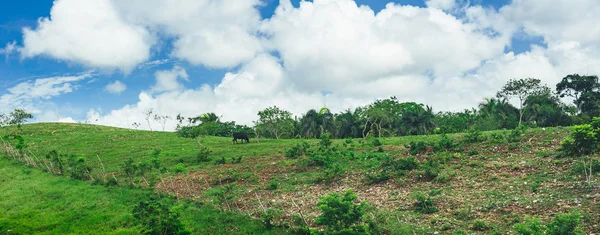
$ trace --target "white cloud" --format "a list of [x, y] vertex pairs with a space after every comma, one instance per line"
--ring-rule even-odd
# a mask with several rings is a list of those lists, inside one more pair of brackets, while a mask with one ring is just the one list
[[[82, 74], [73, 76], [63, 76], [37, 79], [29, 81], [22, 82], [8, 89], [6, 93], [0, 96], [0, 113], [7, 113], [17, 108], [23, 108], [34, 114], [40, 114], [46, 112], [49, 107], [56, 106], [52, 103], [51, 98], [59, 96], [63, 94], [70, 93], [78, 88], [78, 82], [93, 76], [92, 72], [87, 72]], [[54, 118], [48, 118], [48, 120], [58, 120]]]
[[14, 52], [17, 50], [16, 43], [16, 41], [12, 41], [14, 42], [7, 43], [5, 47], [6, 48], [0, 48], [0, 54], [4, 54], [5, 56], [5, 60], [8, 60], [9, 56]]
[[256, 7], [260, 4], [260, 0], [176, 0], [172, 1], [158, 0], [132, 0], [130, 1], [114, 1], [121, 14], [131, 22], [147, 25], [157, 31], [163, 32], [176, 38], [172, 55], [177, 58], [184, 59], [194, 64], [200, 64], [212, 67], [232, 67], [251, 59], [262, 50], [260, 42], [254, 34], [260, 21], [260, 15]]
[[353, 0], [316, 0], [312, 2], [301, 2], [299, 8], [294, 8], [289, 1], [282, 1], [282, 5], [277, 10], [275, 16], [266, 22], [261, 28], [272, 37], [272, 48], [280, 53], [285, 67], [294, 83], [304, 90], [315, 91], [321, 89], [331, 90], [343, 84], [360, 81], [371, 81], [392, 76], [415, 74], [433, 73], [437, 76], [455, 76], [479, 66], [482, 60], [490, 59], [502, 54], [504, 47], [510, 40], [509, 34], [492, 37], [480, 31], [476, 24], [466, 23], [438, 9], [422, 8], [389, 4], [380, 12], [376, 14], [368, 7], [358, 7]]
[[152, 92], [156, 92], [175, 91], [183, 89], [184, 85], [179, 82], [179, 78], [180, 79], [187, 81], [189, 77], [185, 69], [179, 66], [175, 66], [172, 70], [158, 71], [155, 74], [156, 80], [156, 84], [149, 90]]
[[20, 49], [22, 57], [27, 58], [43, 55], [62, 60], [105, 69], [121, 69], [127, 74], [138, 64], [150, 58], [150, 47], [154, 41], [153, 37], [148, 33], [144, 26], [129, 24], [123, 21], [110, 0], [81, 1], [77, 0], [56, 0], [50, 12], [50, 18], [41, 18], [36, 29], [23, 28], [23, 48]]
[[428, 0], [425, 2], [428, 7], [441, 9], [442, 10], [449, 10], [453, 9], [456, 5], [456, 0]]
[[[356, 107], [368, 103], [370, 99], [359, 99], [329, 96], [325, 96], [319, 93], [302, 93], [285, 86], [285, 77], [283, 69], [275, 57], [267, 55], [259, 55], [236, 73], [229, 73], [223, 78], [222, 82], [213, 88], [205, 84], [195, 89], [172, 90], [155, 95], [145, 92], [140, 92], [137, 103], [131, 105], [127, 105], [117, 110], [113, 110], [104, 114], [97, 110], [89, 110], [87, 119], [93, 123], [130, 128], [134, 122], [142, 124], [140, 128], [149, 129], [143, 113], [148, 110], [153, 109], [157, 114], [175, 116], [179, 114], [188, 117], [195, 116], [209, 112], [213, 112], [223, 115], [223, 120], [232, 120], [242, 124], [252, 125], [252, 121], [257, 120], [257, 112], [269, 106], [276, 105], [299, 115], [311, 108], [329, 107], [334, 111], [340, 111], [348, 107]], [[156, 130], [162, 128], [159, 124], [151, 120], [152, 129]], [[173, 130], [176, 124], [174, 119], [168, 123], [168, 130]]]
[[105, 88], [106, 91], [113, 94], [119, 94], [123, 92], [127, 89], [127, 86], [125, 84], [118, 80], [115, 81], [106, 85]]

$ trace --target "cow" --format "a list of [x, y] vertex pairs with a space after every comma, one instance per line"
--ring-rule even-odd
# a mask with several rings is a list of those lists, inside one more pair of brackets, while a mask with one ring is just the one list
[[245, 140], [247, 144], [248, 142], [249, 144], [249, 139], [247, 134], [243, 132], [234, 132], [233, 134], [233, 138], [232, 142], [234, 143], [238, 143], [237, 141], [238, 139], [242, 140], [242, 144]]

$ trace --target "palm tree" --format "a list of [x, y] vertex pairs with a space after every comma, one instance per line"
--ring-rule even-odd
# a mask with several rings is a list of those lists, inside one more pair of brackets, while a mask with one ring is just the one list
[[319, 130], [319, 114], [314, 109], [310, 109], [307, 113], [302, 116], [300, 120], [300, 125], [301, 135], [302, 135], [306, 138], [314, 138], [318, 132]]
[[432, 107], [428, 106], [424, 108], [422, 106], [418, 106], [410, 109], [407, 109], [404, 111], [400, 120], [402, 128], [405, 134], [417, 135], [426, 134], [430, 132], [435, 127], [434, 118]]

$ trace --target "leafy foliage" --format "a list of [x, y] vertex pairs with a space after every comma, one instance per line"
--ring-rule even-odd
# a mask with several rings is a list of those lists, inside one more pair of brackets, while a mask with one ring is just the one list
[[522, 223], [518, 223], [513, 226], [517, 235], [541, 235], [545, 234], [546, 228], [541, 222], [540, 218], [536, 218], [526, 217], [524, 222]]
[[179, 218], [180, 215], [175, 210], [171, 209], [172, 203], [168, 200], [156, 196], [152, 196], [147, 200], [141, 201], [133, 208], [132, 213], [136, 223], [140, 225], [144, 234], [150, 234], [154, 235], [165, 234], [173, 234], [177, 235], [190, 234], [185, 228]]
[[556, 217], [548, 226], [548, 234], [555, 235], [574, 235], [585, 234], [577, 228], [580, 222], [580, 216], [577, 214], [561, 214]]
[[439, 210], [435, 205], [435, 200], [430, 196], [426, 195], [422, 193], [415, 193], [413, 197], [414, 197], [416, 201], [414, 205], [415, 209], [415, 211], [420, 213], [427, 214], [435, 213], [439, 211]]
[[352, 190], [348, 190], [342, 195], [334, 193], [329, 194], [320, 198], [317, 204], [322, 213], [316, 218], [316, 224], [325, 226], [328, 232], [335, 234], [359, 234], [365, 232], [365, 226], [362, 224], [365, 211], [367, 205], [365, 201], [361, 201], [358, 205], [353, 202], [359, 197]]
[[594, 153], [598, 151], [598, 135], [600, 131], [599, 129], [595, 129], [588, 124], [581, 125], [575, 126], [573, 132], [562, 142], [561, 147], [562, 152], [567, 155], [572, 156], [579, 156], [586, 155]]

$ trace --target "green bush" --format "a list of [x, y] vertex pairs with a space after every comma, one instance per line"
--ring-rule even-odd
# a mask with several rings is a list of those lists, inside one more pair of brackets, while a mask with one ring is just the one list
[[541, 235], [545, 234], [546, 228], [542, 223], [541, 225], [541, 219], [537, 218], [526, 217], [524, 222], [522, 223], [518, 223], [513, 226], [517, 235]]
[[423, 153], [427, 151], [427, 148], [428, 144], [422, 141], [418, 141], [418, 142], [411, 141], [409, 144], [404, 147], [409, 148], [409, 151], [411, 155], [415, 155]]
[[435, 205], [435, 201], [432, 197], [424, 195], [425, 194], [419, 193], [415, 193], [414, 196], [416, 203], [414, 204], [415, 208], [415, 211], [420, 213], [427, 214], [438, 212], [439, 210]]
[[204, 146], [202, 146], [196, 156], [196, 161], [200, 163], [203, 162], [209, 162], [210, 160], [209, 156], [212, 151], [206, 147]]
[[297, 158], [302, 156], [306, 154], [309, 148], [310, 147], [308, 143], [304, 142], [303, 143], [294, 145], [294, 146], [286, 151], [285, 156], [289, 158]]
[[476, 129], [471, 129], [464, 137], [465, 142], [470, 143], [476, 143], [485, 141], [486, 139], [482, 132]]
[[434, 179], [438, 176], [441, 171], [439, 162], [432, 159], [431, 159], [424, 164], [421, 164], [421, 167], [424, 171], [425, 175], [429, 180], [433, 180]]
[[215, 161], [215, 165], [222, 165], [226, 164], [226, 161], [224, 157], [221, 157], [221, 159], [218, 159]]
[[391, 178], [391, 174], [387, 171], [383, 170], [382, 171], [374, 172], [369, 172], [365, 174], [366, 180], [365, 178], [365, 183], [370, 184], [375, 184], [387, 181], [388, 180]]
[[594, 129], [592, 125], [588, 124], [581, 125], [575, 126], [573, 132], [562, 142], [561, 146], [561, 150], [565, 155], [572, 156], [580, 156], [587, 155], [598, 152], [599, 146], [598, 136], [600, 133], [600, 129]]
[[353, 202], [359, 197], [352, 190], [348, 190], [342, 195], [335, 193], [329, 194], [320, 198], [317, 205], [321, 211], [321, 213], [316, 219], [316, 224], [319, 225], [325, 226], [326, 232], [330, 233], [345, 234], [361, 234], [367, 231], [363, 222], [363, 217], [367, 205], [365, 201], [361, 201], [358, 205]]
[[322, 133], [320, 137], [320, 143], [319, 143], [322, 148], [329, 148], [331, 146], [332, 142], [328, 133]]
[[185, 173], [187, 172], [187, 168], [186, 168], [185, 164], [181, 163], [179, 163], [175, 165], [175, 167], [174, 171], [177, 173]]
[[455, 149], [456, 147], [456, 145], [453, 140], [449, 138], [446, 134], [442, 134], [442, 138], [438, 141], [436, 147], [438, 151], [451, 151]]
[[520, 137], [526, 132], [527, 128], [525, 125], [521, 125], [512, 130], [510, 134], [508, 136], [508, 141], [511, 142], [516, 142], [520, 141]]
[[374, 147], [378, 147], [383, 146], [383, 144], [380, 140], [379, 138], [373, 138], [372, 143]]
[[266, 187], [267, 190], [274, 190], [278, 189], [279, 184], [278, 183], [274, 181], [270, 181], [268, 185]]
[[478, 231], [486, 231], [490, 229], [491, 227], [485, 221], [479, 220], [475, 220], [477, 221], [474, 221], [472, 226], [473, 230]]
[[189, 233], [179, 219], [179, 213], [171, 209], [171, 203], [165, 199], [162, 199], [156, 196], [152, 196], [148, 199], [139, 203], [133, 208], [132, 213], [136, 223], [142, 227], [142, 232], [145, 234], [174, 234], [181, 235]]
[[580, 216], [577, 214], [561, 214], [556, 217], [548, 226], [548, 234], [555, 235], [574, 235], [585, 234], [581, 230], [577, 229], [580, 222]]

